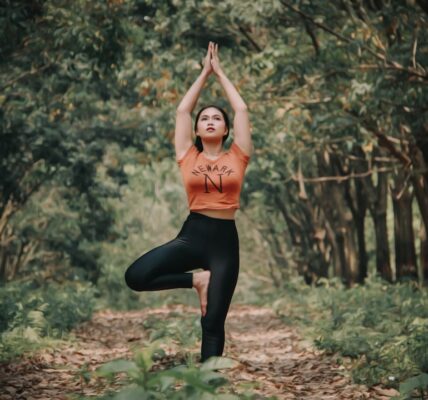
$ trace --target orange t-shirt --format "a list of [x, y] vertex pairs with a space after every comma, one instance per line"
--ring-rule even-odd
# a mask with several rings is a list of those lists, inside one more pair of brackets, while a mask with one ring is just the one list
[[240, 147], [233, 141], [229, 151], [222, 153], [216, 160], [212, 160], [204, 156], [204, 154], [199, 152], [195, 145], [191, 146], [180, 160], [176, 160], [180, 168], [187, 195], [190, 210], [215, 209], [240, 209], [239, 198], [246, 168], [249, 162], [250, 157], [242, 151]]

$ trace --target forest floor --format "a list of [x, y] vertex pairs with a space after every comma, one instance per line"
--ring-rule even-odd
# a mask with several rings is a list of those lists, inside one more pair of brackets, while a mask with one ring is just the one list
[[[237, 360], [237, 366], [221, 371], [229, 381], [234, 393], [242, 393], [251, 387], [251, 393], [258, 393], [261, 398], [275, 396], [279, 399], [312, 399], [317, 400], [340, 399], [388, 399], [399, 393], [394, 390], [377, 387], [368, 388], [362, 385], [353, 384], [345, 367], [336, 363], [334, 357], [326, 355], [314, 348], [310, 341], [304, 340], [295, 328], [284, 324], [271, 309], [247, 305], [232, 304], [226, 323], [226, 344], [223, 356]], [[172, 322], [182, 320], [198, 314], [199, 310], [193, 307], [173, 305], [137, 311], [103, 311], [95, 313], [91, 321], [82, 324], [72, 332], [75, 340], [64, 342], [56, 348], [46, 349], [30, 356], [0, 366], [0, 400], [31, 399], [67, 399], [100, 395], [106, 390], [105, 378], [94, 378], [84, 381], [82, 370], [92, 371], [107, 361], [119, 358], [132, 359], [136, 345], [142, 348], [149, 338], [150, 330], [144, 322], [149, 319]], [[174, 343], [162, 346], [166, 355], [156, 362], [152, 368], [164, 369], [184, 362], [186, 352], [195, 356], [199, 355], [200, 341], [195, 341], [191, 347], [186, 348]]]

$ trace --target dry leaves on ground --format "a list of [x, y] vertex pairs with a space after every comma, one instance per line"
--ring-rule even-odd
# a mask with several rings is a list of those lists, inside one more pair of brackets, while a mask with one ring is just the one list
[[[371, 399], [386, 400], [398, 394], [395, 390], [378, 387], [369, 389], [365, 386], [352, 384], [344, 367], [335, 363], [334, 359], [317, 350], [292, 327], [284, 325], [275, 315], [272, 309], [233, 304], [226, 320], [226, 342], [224, 355], [239, 362], [235, 368], [224, 371], [236, 393], [247, 391], [265, 396], [275, 396], [279, 399], [312, 399], [316, 400], [343, 399]], [[83, 324], [73, 331], [76, 340], [54, 349], [43, 350], [32, 356], [0, 366], [0, 400], [37, 399], [69, 399], [71, 395], [95, 396], [104, 393], [106, 389], [118, 388], [123, 384], [120, 374], [114, 382], [108, 383], [102, 378], [95, 378], [84, 372], [93, 371], [103, 363], [118, 358], [132, 358], [134, 350], [148, 342], [150, 332], [143, 324], [147, 318], [158, 318], [163, 320], [184, 319], [199, 312], [197, 308], [176, 305], [130, 312], [107, 311], [97, 312], [91, 321]], [[167, 355], [154, 364], [154, 369], [165, 369], [185, 362], [185, 353], [191, 353], [197, 359], [200, 343], [191, 348], [181, 348], [178, 342], [169, 340], [162, 347]]]

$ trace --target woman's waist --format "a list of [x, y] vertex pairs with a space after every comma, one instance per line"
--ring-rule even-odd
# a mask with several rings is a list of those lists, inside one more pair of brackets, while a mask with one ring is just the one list
[[232, 208], [230, 209], [196, 209], [190, 210], [190, 214], [191, 214], [195, 213], [204, 215], [211, 218], [227, 220], [233, 220], [235, 219], [235, 215], [237, 208]]
[[237, 231], [236, 224], [234, 219], [227, 219], [214, 217], [203, 214], [198, 211], [191, 211], [187, 217], [179, 234], [182, 238], [186, 237], [193, 242], [208, 241], [214, 241], [218, 243], [229, 240], [234, 240], [237, 235]]

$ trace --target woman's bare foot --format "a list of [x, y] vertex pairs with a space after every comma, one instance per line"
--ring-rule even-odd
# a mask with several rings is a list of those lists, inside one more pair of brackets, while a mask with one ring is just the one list
[[211, 273], [208, 269], [207, 271], [193, 273], [193, 286], [198, 293], [200, 301], [202, 316], [205, 316], [207, 308], [207, 299], [208, 287]]

